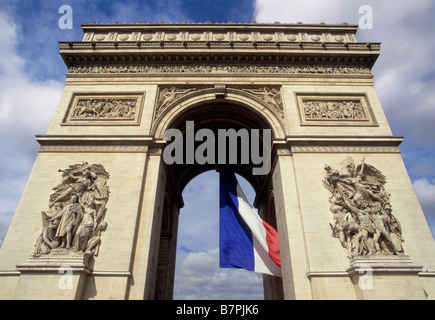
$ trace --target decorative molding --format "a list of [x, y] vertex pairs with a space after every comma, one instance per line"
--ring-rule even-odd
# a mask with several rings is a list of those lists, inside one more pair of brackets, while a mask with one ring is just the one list
[[182, 31], [172, 31], [169, 29], [164, 32], [151, 30], [143, 32], [134, 31], [113, 33], [108, 31], [104, 32], [86, 32], [83, 38], [83, 42], [107, 42], [116, 41], [127, 42], [131, 41], [135, 42], [139, 41], [150, 42], [167, 42], [171, 43], [179, 42], [190, 43], [212, 41], [217, 43], [226, 42], [230, 43], [239, 42], [246, 42], [252, 44], [252, 42], [269, 42], [274, 44], [277, 42], [283, 44], [287, 42], [294, 42], [298, 43], [302, 41], [309, 43], [327, 42], [330, 43], [342, 43], [347, 42], [352, 43], [356, 43], [357, 41], [353, 33], [342, 33], [333, 35], [330, 33], [312, 32], [297, 32], [297, 30], [290, 32], [284, 32], [281, 30], [272, 30], [248, 32], [245, 30], [234, 30], [226, 32], [223, 30], [212, 30], [212, 32], [200, 30], [191, 32], [187, 29]]
[[423, 267], [419, 265], [415, 265], [409, 257], [405, 255], [399, 256], [393, 256], [378, 255], [374, 256], [364, 256], [354, 257], [350, 262], [350, 266], [346, 270], [349, 274], [351, 276], [355, 274], [365, 274], [369, 271], [375, 273], [410, 273], [419, 274], [423, 271]]
[[[400, 273], [417, 274], [420, 276], [424, 276], [422, 271], [423, 267], [419, 265], [415, 265], [408, 256], [404, 255], [405, 256], [373, 256], [355, 257], [351, 260], [348, 268], [344, 271], [331, 271], [327, 270], [323, 271], [311, 271], [307, 272], [307, 278], [322, 277], [351, 277], [358, 274], [365, 275], [369, 272], [376, 273]], [[426, 275], [429, 277], [433, 276], [433, 273]]]
[[15, 266], [20, 273], [64, 273], [66, 266], [72, 273], [79, 273], [90, 274], [93, 267], [93, 255], [89, 253], [77, 253], [60, 249], [56, 249], [49, 255], [37, 257], [32, 256], [27, 259], [24, 264]]
[[144, 97], [144, 93], [120, 93], [116, 94], [110, 93], [96, 93], [92, 94], [86, 93], [75, 93], [72, 98], [71, 102], [63, 121], [62, 125], [123, 125], [139, 125], [141, 116]]
[[44, 153], [58, 153], [56, 152], [63, 153], [146, 153], [148, 149], [148, 145], [42, 145], [39, 150], [39, 152]]
[[0, 277], [19, 276], [20, 276], [21, 273], [17, 270], [16, 269], [14, 270], [0, 270]]
[[60, 152], [71, 153], [78, 152], [90, 153], [94, 152], [103, 153], [146, 153], [149, 147], [157, 144], [154, 141], [152, 136], [137, 136], [133, 135], [119, 136], [109, 136], [103, 135], [99, 136], [55, 135], [37, 135], [36, 137], [38, 142], [41, 146], [39, 152]]
[[310, 271], [306, 274], [309, 279], [316, 277], [348, 277], [349, 275], [349, 273], [344, 271]]
[[133, 275], [131, 271], [109, 271], [93, 270], [91, 274], [92, 276], [105, 277], [132, 277]]
[[395, 146], [291, 146], [292, 153], [400, 153], [400, 149]]
[[[261, 64], [278, 65], [285, 67], [297, 65], [334, 65], [344, 67], [351, 66], [371, 69], [380, 53], [380, 43], [358, 42], [355, 36], [358, 25], [294, 24], [258, 24], [254, 23], [240, 24], [233, 23], [223, 24], [204, 23], [200, 24], [179, 23], [171, 24], [97, 24], [83, 25], [84, 36], [82, 41], [59, 42], [60, 54], [68, 67], [72, 67], [121, 64], [128, 67], [147, 66], [159, 64], [169, 64], [173, 68], [183, 65], [189, 74], [198, 74], [189, 68], [198, 68], [188, 64], [205, 64], [213, 68], [215, 64], [238, 66], [243, 65], [249, 66]], [[148, 76], [165, 72], [150, 68]], [[239, 69], [230, 72], [243, 74], [247, 72]], [[139, 71], [140, 74], [147, 74], [147, 71]], [[261, 76], [266, 72], [257, 72]], [[284, 71], [285, 74], [296, 73]], [[212, 76], [214, 73], [204, 72]], [[312, 72], [302, 72], [307, 75]], [[174, 70], [168, 73], [175, 74]]]

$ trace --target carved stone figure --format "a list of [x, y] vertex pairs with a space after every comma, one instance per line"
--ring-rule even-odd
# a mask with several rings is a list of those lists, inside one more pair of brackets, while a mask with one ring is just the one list
[[82, 208], [79, 202], [79, 198], [78, 194], [73, 194], [71, 197], [71, 203], [66, 206], [58, 215], [50, 219], [51, 220], [57, 219], [60, 217], [59, 225], [58, 225], [55, 236], [61, 239], [61, 248], [65, 248], [67, 249], [71, 248], [73, 237], [73, 231], [79, 224], [82, 218], [83, 213]]
[[[58, 228], [60, 219], [58, 218], [52, 219], [45, 211], [42, 212], [44, 224], [42, 232], [37, 241], [35, 245], [34, 256], [39, 256], [42, 254], [48, 254], [51, 250], [60, 247], [60, 241], [55, 236], [57, 228]], [[62, 209], [61, 203], [57, 203], [54, 207], [55, 211], [54, 215], [57, 215]]]
[[350, 257], [354, 256], [379, 254], [392, 255], [398, 255], [403, 254], [401, 230], [400, 224], [392, 213], [389, 194], [385, 189], [386, 178], [379, 170], [365, 162], [365, 158], [361, 159], [360, 165], [356, 166], [350, 157], [340, 164], [340, 169], [333, 169], [329, 165], [325, 165], [326, 176], [323, 180], [323, 185], [333, 194], [329, 199], [331, 205], [330, 210], [333, 214], [333, 220], [331, 224], [331, 228], [343, 246], [348, 250]]
[[107, 228], [107, 224], [104, 220], [98, 224], [97, 228], [93, 230], [89, 240], [87, 244], [86, 252], [94, 253], [98, 246], [101, 242], [101, 232], [104, 232]]
[[275, 88], [271, 88], [263, 87], [264, 88], [256, 89], [243, 89], [243, 91], [245, 91], [255, 95], [265, 102], [273, 107], [278, 111], [282, 111], [282, 103], [279, 90]]
[[166, 88], [161, 91], [158, 102], [157, 106], [158, 110], [162, 110], [181, 97], [190, 92], [196, 90], [196, 88], [184, 89], [172, 87], [173, 88]]
[[42, 210], [43, 225], [43, 229], [35, 245], [34, 256], [39, 256], [42, 254], [49, 254], [54, 251], [72, 250], [78, 252], [95, 252], [96, 248], [101, 243], [100, 235], [100, 231], [106, 229], [108, 224], [104, 222], [106, 210], [106, 206], [109, 196], [109, 189], [107, 182], [109, 175], [101, 164], [97, 164], [89, 165], [86, 161], [81, 164], [71, 165], [67, 170], [57, 170], [63, 173], [61, 183], [52, 189], [55, 191], [49, 198], [49, 208], [48, 212]]
[[84, 252], [86, 250], [87, 246], [91, 233], [96, 227], [96, 209], [95, 211], [96, 206], [94, 201], [90, 201], [92, 202], [87, 207], [82, 204], [81, 205], [83, 209], [83, 218], [76, 232], [74, 241], [75, 245], [75, 250]]
[[53, 194], [53, 199], [51, 199], [53, 204], [57, 202], [63, 202], [68, 199], [70, 199], [73, 194], [76, 194], [80, 196], [86, 191], [92, 187], [94, 187], [94, 180], [97, 176], [86, 168], [81, 175], [77, 176], [69, 172], [65, 172], [69, 178], [74, 182], [70, 183], [66, 189], [60, 189], [59, 194], [57, 193]]

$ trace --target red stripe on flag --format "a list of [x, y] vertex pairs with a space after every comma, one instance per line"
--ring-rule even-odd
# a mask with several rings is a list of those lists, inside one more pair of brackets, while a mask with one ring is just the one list
[[279, 244], [279, 239], [277, 231], [274, 228], [264, 221], [262, 221], [263, 224], [266, 230], [266, 241], [268, 246], [269, 254], [271, 258], [277, 265], [281, 267], [280, 251]]

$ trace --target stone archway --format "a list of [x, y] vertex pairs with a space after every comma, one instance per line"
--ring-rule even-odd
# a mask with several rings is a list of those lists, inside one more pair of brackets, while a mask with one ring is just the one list
[[[2, 299], [166, 299], [171, 297], [171, 269], [161, 267], [173, 258], [178, 212], [183, 203], [180, 191], [195, 175], [216, 166], [180, 165], [170, 167], [163, 162], [164, 134], [168, 128], [183, 128], [187, 120], [194, 120], [197, 127], [216, 129], [229, 126], [271, 130], [271, 171], [264, 177], [252, 177], [252, 164], [236, 165], [236, 171], [250, 181], [257, 193], [256, 207], [267, 217], [274, 211], [280, 239], [283, 293], [285, 299], [386, 299], [409, 298], [422, 299], [435, 297], [435, 248], [433, 238], [412, 186], [399, 150], [403, 137], [393, 136], [375, 89], [371, 70], [380, 53], [380, 43], [358, 42], [355, 36], [358, 25], [225, 23], [221, 24], [171, 23], [103, 24], [93, 23], [83, 26], [84, 36], [82, 41], [59, 43], [60, 53], [68, 69], [64, 91], [46, 134], [37, 136], [40, 149], [26, 187], [0, 251], [0, 285], [7, 289], [0, 292]], [[339, 228], [330, 228], [345, 210], [351, 210], [357, 225], [362, 228], [358, 210], [367, 210], [367, 201], [373, 205], [373, 212], [381, 212], [372, 194], [365, 202], [345, 203], [343, 199], [357, 195], [345, 186], [357, 167], [374, 168], [386, 178], [380, 185], [370, 184], [379, 193], [384, 182], [390, 198], [383, 210], [394, 212], [395, 220], [389, 222], [398, 248], [398, 220], [403, 232], [405, 256], [383, 249], [381, 256], [366, 255], [370, 250], [354, 250], [350, 257]], [[58, 169], [84, 175], [82, 200], [88, 200], [88, 214], [94, 198], [100, 207], [97, 222], [103, 218], [108, 227], [96, 230], [95, 243], [101, 243], [95, 252], [77, 255], [73, 250], [39, 250], [40, 257], [32, 254], [36, 240], [40, 245], [57, 226], [41, 225], [41, 212], [49, 207], [48, 199], [60, 182], [67, 186], [74, 178], [66, 179]], [[65, 290], [59, 284], [64, 264], [70, 264], [72, 289]], [[360, 272], [368, 266], [372, 272], [373, 291], [358, 285], [365, 275]], [[68, 206], [70, 191], [53, 199]], [[380, 226], [385, 235], [367, 238], [366, 242], [392, 239]], [[350, 248], [358, 248], [359, 235], [349, 234], [348, 240], [355, 241]], [[95, 166], [88, 172], [82, 167], [84, 163]], [[98, 184], [99, 191], [86, 188]], [[353, 167], [351, 162], [366, 159]], [[362, 178], [372, 177], [361, 171]]]
[[[178, 129], [186, 136], [186, 121], [193, 121], [195, 125], [194, 131], [206, 128], [212, 130], [217, 135], [217, 129], [233, 129], [237, 131], [241, 129], [269, 129], [273, 131], [273, 140], [278, 136], [282, 136], [285, 131], [279, 120], [275, 118], [278, 113], [273, 111], [273, 107], [266, 102], [240, 90], [233, 90], [230, 97], [216, 95], [215, 89], [208, 90], [206, 89], [177, 99], [165, 107], [167, 109], [160, 112], [154, 127], [154, 132], [156, 140], [162, 136], [163, 129]], [[173, 291], [175, 266], [175, 252], [179, 211], [183, 204], [181, 194], [187, 184], [197, 176], [206, 171], [218, 169], [217, 157], [215, 163], [199, 164], [179, 164], [165, 165], [167, 177], [166, 182], [166, 194], [164, 202], [156, 279], [155, 294], [154, 299], [171, 299]], [[252, 186], [256, 194], [255, 206], [260, 210], [259, 214], [263, 216], [266, 221], [273, 221], [274, 227], [277, 229], [273, 197], [264, 196], [273, 193], [270, 173], [264, 176], [257, 176], [252, 174], [253, 163], [232, 165], [234, 171], [244, 177]], [[266, 278], [265, 298], [282, 299], [282, 282]], [[276, 158], [275, 149], [272, 153], [272, 157]], [[272, 281], [276, 285], [269, 285]], [[188, 90], [179, 89], [184, 92]]]

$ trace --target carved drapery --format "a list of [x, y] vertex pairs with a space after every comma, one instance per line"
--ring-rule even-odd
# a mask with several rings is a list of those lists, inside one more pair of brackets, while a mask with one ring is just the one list
[[366, 163], [364, 157], [357, 166], [350, 156], [340, 164], [338, 169], [325, 165], [326, 176], [322, 181], [325, 188], [331, 192], [330, 203], [330, 210], [334, 216], [330, 225], [335, 236], [339, 239], [341, 244], [348, 252], [350, 257], [380, 254], [385, 255], [403, 255], [401, 225], [392, 212], [392, 207], [390, 203], [390, 194], [384, 187], [387, 181], [385, 176], [373, 166]]
[[49, 196], [49, 209], [42, 212], [43, 228], [36, 242], [33, 255], [36, 257], [53, 253], [57, 255], [62, 254], [67, 255], [73, 252], [84, 252], [96, 255], [101, 241], [101, 234], [107, 229], [107, 224], [104, 220], [106, 213], [106, 205], [109, 199], [109, 188], [108, 184], [109, 174], [100, 163], [89, 165], [86, 161], [81, 164], [75, 164], [64, 170], [58, 169], [62, 173], [61, 182], [53, 188], [54, 192]]

